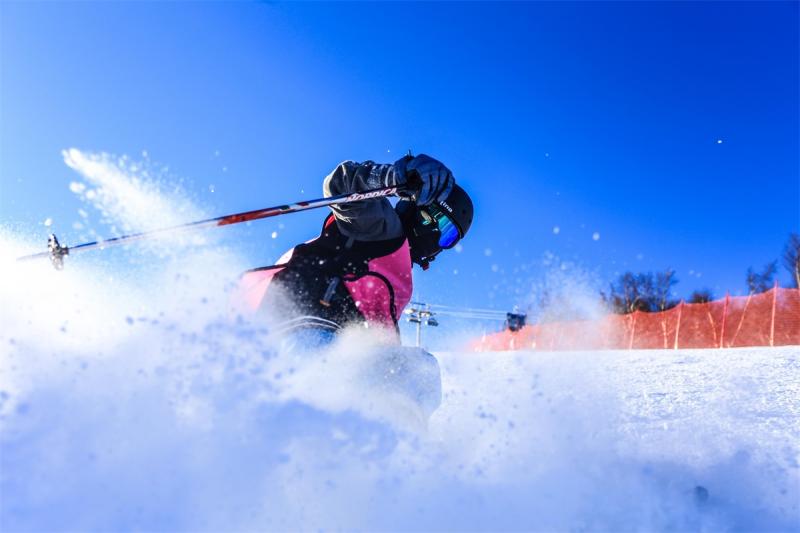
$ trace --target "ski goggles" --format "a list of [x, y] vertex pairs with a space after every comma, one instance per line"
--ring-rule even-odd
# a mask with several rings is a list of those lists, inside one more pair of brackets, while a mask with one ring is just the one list
[[444, 212], [436, 206], [432, 204], [421, 209], [423, 217], [430, 223], [435, 223], [439, 232], [439, 237], [438, 244], [440, 248], [445, 249], [451, 248], [460, 240], [461, 236], [457, 226], [453, 222]]

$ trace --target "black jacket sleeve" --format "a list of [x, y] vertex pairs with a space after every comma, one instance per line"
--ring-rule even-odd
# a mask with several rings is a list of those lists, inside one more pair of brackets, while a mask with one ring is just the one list
[[[343, 235], [364, 241], [375, 241], [396, 238], [403, 234], [402, 224], [391, 203], [385, 198], [379, 198], [331, 206], [339, 228]], [[383, 187], [396, 186], [401, 179], [392, 164], [379, 164], [369, 161], [358, 163], [351, 161], [343, 161], [324, 179], [323, 190], [325, 197], [363, 191]]]

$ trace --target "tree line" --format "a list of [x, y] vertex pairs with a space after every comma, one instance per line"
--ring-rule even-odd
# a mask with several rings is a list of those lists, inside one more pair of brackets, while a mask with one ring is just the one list
[[[674, 270], [668, 269], [662, 272], [654, 272], [641, 273], [625, 272], [609, 285], [609, 289], [600, 293], [603, 302], [613, 313], [624, 314], [636, 311], [655, 312], [667, 310], [679, 304], [680, 300], [672, 297], [672, 288], [679, 282]], [[779, 259], [768, 263], [759, 271], [750, 266], [746, 273], [745, 283], [750, 294], [765, 292], [773, 287], [778, 270]], [[800, 234], [792, 232], [789, 236], [781, 254], [780, 262], [791, 275], [791, 287], [800, 288]], [[688, 303], [705, 303], [713, 300], [714, 296], [709, 288], [692, 291]]]

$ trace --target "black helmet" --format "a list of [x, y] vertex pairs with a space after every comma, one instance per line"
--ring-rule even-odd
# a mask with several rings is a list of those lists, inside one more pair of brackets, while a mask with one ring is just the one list
[[470, 198], [460, 185], [454, 184], [452, 191], [445, 200], [433, 202], [442, 209], [458, 228], [460, 236], [459, 239], [464, 237], [468, 231], [472, 223], [473, 217], [473, 204]]
[[456, 245], [466, 234], [471, 226], [473, 215], [473, 204], [466, 192], [459, 185], [454, 185], [450, 194], [442, 201], [437, 200], [428, 205], [418, 206], [412, 200], [401, 200], [397, 203], [396, 210], [401, 220], [411, 248], [411, 255], [414, 262], [427, 269], [429, 264], [442, 249], [449, 249]]

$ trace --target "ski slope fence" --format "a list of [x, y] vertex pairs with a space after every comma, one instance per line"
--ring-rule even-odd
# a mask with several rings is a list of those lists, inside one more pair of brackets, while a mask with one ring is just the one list
[[734, 347], [800, 345], [800, 290], [776, 287], [766, 292], [737, 297], [730, 297], [706, 303], [689, 304], [682, 302], [677, 306], [666, 311], [650, 313], [638, 311], [623, 315], [609, 315], [597, 320], [547, 323], [527, 325], [515, 332], [508, 330], [484, 336], [469, 346], [475, 351], [537, 350], [648, 349], [722, 348]]

